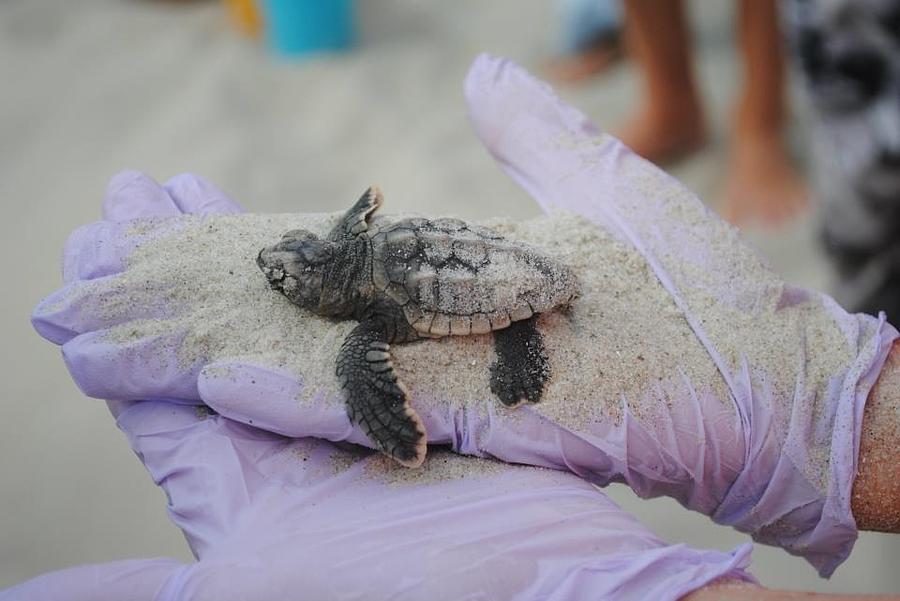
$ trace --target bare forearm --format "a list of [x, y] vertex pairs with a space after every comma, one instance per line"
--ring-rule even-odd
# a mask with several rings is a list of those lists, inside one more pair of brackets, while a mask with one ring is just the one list
[[708, 585], [682, 598], [682, 601], [839, 601], [897, 601], [900, 597], [894, 596], [836, 595], [808, 592], [788, 591], [769, 589], [742, 582], [726, 581]]
[[[864, 412], [857, 476], [853, 486], [852, 510], [859, 529], [900, 533], [900, 341], [894, 346], [880, 375], [869, 396]], [[900, 596], [876, 596], [830, 595], [818, 593], [774, 590], [735, 581], [725, 581], [711, 584], [683, 598], [683, 601], [781, 601], [802, 600], [806, 601], [869, 600], [900, 600]]]
[[900, 343], [895, 343], [880, 376], [869, 396], [864, 413], [856, 479], [854, 483], [851, 505], [853, 514], [860, 529], [896, 533], [900, 533]]

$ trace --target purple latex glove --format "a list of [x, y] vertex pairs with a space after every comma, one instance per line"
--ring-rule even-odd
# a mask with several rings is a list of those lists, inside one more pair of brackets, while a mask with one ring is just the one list
[[[61, 599], [121, 600], [280, 599], [574, 599], [676, 599], [718, 578], [753, 581], [742, 569], [749, 563], [749, 544], [729, 554], [664, 544], [595, 488], [569, 473], [515, 466], [433, 450], [424, 468], [412, 472], [362, 448], [345, 449], [318, 439], [290, 439], [210, 413], [207, 409], [156, 401], [116, 401], [109, 404], [132, 447], [167, 494], [171, 518], [183, 531], [199, 562], [189, 566], [167, 559], [137, 560], [78, 567], [47, 574], [0, 593], [0, 600]], [[240, 210], [211, 185], [194, 176], [182, 176], [161, 187], [141, 174], [127, 173], [113, 179], [103, 213], [110, 219]], [[83, 246], [84, 230], [74, 235], [65, 260], [67, 281], [115, 277], [135, 241], [103, 236]], [[111, 377], [122, 386], [149, 387], [139, 380], [153, 374], [132, 355]], [[187, 390], [183, 376], [172, 373], [155, 390]], [[118, 232], [123, 227], [111, 221], [93, 227], [92, 232]], [[78, 336], [63, 346], [71, 368], [71, 349]], [[65, 337], [61, 327], [43, 334]], [[116, 357], [129, 355], [115, 348]]]
[[[622, 480], [643, 496], [667, 495], [696, 510], [806, 558], [826, 576], [849, 554], [857, 534], [849, 503], [864, 402], [897, 332], [880, 318], [847, 314], [826, 296], [786, 286], [735, 233], [676, 182], [610, 138], [597, 138], [584, 116], [559, 101], [549, 89], [512, 64], [483, 56], [476, 62], [465, 85], [475, 131], [503, 168], [547, 209], [558, 207], [583, 215], [627, 247], [651, 273], [671, 305], [667, 321], [636, 311], [611, 325], [610, 337], [636, 323], [646, 365], [664, 365], [659, 373], [643, 369], [639, 391], [606, 392], [580, 402], [620, 403], [619, 413], [576, 426], [546, 412], [551, 399], [509, 413], [487, 395], [460, 403], [441, 396], [442, 385], [412, 389], [412, 402], [425, 422], [431, 442], [447, 443], [462, 453], [572, 471], [600, 485]], [[175, 327], [120, 344], [107, 338], [107, 328], [148, 317], [122, 303], [115, 313], [96, 310], [105, 295], [115, 297], [119, 279], [110, 275], [97, 294], [75, 282], [46, 301], [34, 313], [35, 326], [45, 337], [61, 344], [73, 378], [88, 395], [104, 398], [203, 401], [225, 416], [288, 436], [312, 436], [367, 444], [365, 437], [349, 424], [331, 378], [300, 380], [290, 372], [244, 356], [210, 364], [202, 359], [185, 366], [176, 351], [186, 332]], [[130, 224], [100, 223], [75, 233], [66, 252], [67, 281], [79, 274], [91, 275], [93, 256], [118, 269], [141, 238]], [[558, 370], [555, 377], [575, 379], [623, 368], [614, 357], [606, 364], [590, 355], [577, 369]], [[139, 231], [163, 237], [180, 223], [162, 222]], [[297, 404], [302, 394], [319, 402]], [[112, 218], [124, 218], [110, 201]], [[453, 379], [453, 369], [434, 376]]]
[[[702, 383], [687, 386], [678, 405], [696, 408], [705, 425], [670, 434], [662, 447], [695, 478], [675, 498], [710, 515], [716, 521], [749, 533], [758, 541], [779, 546], [805, 558], [826, 577], [849, 555], [858, 532], [850, 508], [865, 402], [899, 333], [881, 316], [849, 315], [827, 295], [787, 285], [739, 236], [738, 231], [717, 217], [683, 186], [608, 136], [601, 136], [583, 114], [559, 101], [551, 90], [511, 63], [482, 56], [468, 75], [466, 91], [475, 130], [503, 169], [547, 210], [559, 208], [582, 214], [637, 250], [672, 297], [727, 385], [726, 402], [739, 420], [732, 422], [693, 399]], [[741, 456], [739, 468], [722, 488], [719, 461], [728, 453], [708, 437], [728, 442], [736, 425]], [[676, 428], [687, 423], [673, 416]], [[702, 450], [690, 450], [693, 440]], [[659, 403], [671, 402], [663, 394]]]

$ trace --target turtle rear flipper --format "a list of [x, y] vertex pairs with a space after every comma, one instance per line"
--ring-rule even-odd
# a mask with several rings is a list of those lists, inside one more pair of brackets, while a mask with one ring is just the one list
[[537, 314], [528, 319], [514, 322], [506, 328], [494, 331], [495, 349], [497, 360], [491, 367], [490, 388], [506, 406], [513, 407], [526, 402], [538, 402], [542, 394], [544, 385], [550, 374], [549, 362], [544, 347], [542, 337], [536, 326]]
[[427, 446], [425, 428], [420, 418], [408, 403], [408, 393], [396, 375], [391, 362], [388, 329], [381, 320], [374, 318], [363, 322], [353, 329], [344, 342], [337, 358], [337, 372], [346, 400], [348, 415], [351, 421], [358, 425], [379, 450], [407, 467], [418, 467], [424, 461]]

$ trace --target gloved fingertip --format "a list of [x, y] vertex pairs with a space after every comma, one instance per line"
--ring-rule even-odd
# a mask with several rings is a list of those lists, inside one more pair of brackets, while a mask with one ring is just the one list
[[183, 333], [179, 332], [141, 337], [134, 340], [120, 341], [113, 338], [108, 330], [97, 330], [76, 336], [62, 345], [63, 359], [75, 383], [84, 394], [92, 398], [130, 400], [162, 400], [185, 404], [195, 404], [199, 399], [196, 383], [200, 368], [199, 361], [187, 366], [176, 351], [180, 348]]
[[66, 284], [76, 280], [94, 279], [120, 272], [124, 266], [118, 242], [119, 225], [109, 221], [99, 221], [79, 227], [71, 233], [66, 242], [63, 259], [63, 279]]
[[236, 202], [231, 199], [219, 188], [201, 176], [189, 173], [184, 173], [171, 178], [164, 187], [181, 212], [188, 214], [231, 214], [244, 212], [243, 208]]
[[503, 76], [504, 72], [509, 66], [508, 61], [496, 58], [486, 53], [478, 56], [473, 63], [464, 80], [464, 95], [468, 108], [470, 121], [478, 136], [489, 151], [493, 150], [495, 139], [500, 133], [499, 125], [503, 122], [503, 114], [492, 100], [493, 89], [496, 84]]
[[129, 401], [107, 400], [107, 407], [114, 418], [118, 419], [120, 415], [141, 401]]
[[467, 100], [478, 100], [481, 95], [489, 92], [493, 85], [505, 77], [509, 69], [513, 68], [513, 63], [507, 59], [496, 57], [488, 53], [481, 53], [475, 59], [470, 67], [464, 80], [464, 92]]
[[296, 400], [302, 389], [302, 384], [289, 373], [240, 362], [222, 361], [205, 366], [201, 371], [198, 380], [198, 391], [202, 400], [219, 413], [231, 419], [283, 434], [297, 434], [291, 431], [297, 409]]
[[198, 379], [198, 391], [202, 400], [220, 414], [231, 419], [283, 435], [295, 437], [313, 436], [335, 440], [346, 440], [353, 429], [347, 417], [342, 400], [328, 398], [324, 390], [305, 403], [301, 399], [308, 395], [298, 375], [286, 371], [239, 361], [221, 361], [206, 366], [201, 372]]
[[35, 330], [47, 340], [56, 344], [63, 344], [79, 334], [81, 328], [86, 326], [79, 318], [79, 311], [73, 306], [78, 304], [80, 286], [76, 283], [68, 285], [55, 291], [40, 301], [33, 310], [30, 319]]
[[124, 221], [144, 217], [158, 217], [179, 215], [180, 211], [168, 194], [157, 182], [144, 173], [134, 170], [127, 170], [118, 173], [112, 177], [108, 185], [102, 208], [103, 218], [112, 221]]
[[56, 308], [60, 300], [58, 296], [61, 290], [40, 302], [33, 311], [30, 319], [32, 326], [39, 335], [50, 342], [59, 345], [64, 344], [77, 335], [77, 333], [57, 322], [52, 318], [57, 312]]
[[550, 85], [536, 78], [515, 62], [482, 53], [473, 63], [465, 79], [464, 91], [472, 121], [478, 134], [489, 150], [494, 150], [491, 142], [500, 137], [507, 125], [521, 113], [527, 114], [529, 118], [560, 128], [560, 133], [572, 133], [593, 136], [600, 131], [583, 113], [560, 100]]

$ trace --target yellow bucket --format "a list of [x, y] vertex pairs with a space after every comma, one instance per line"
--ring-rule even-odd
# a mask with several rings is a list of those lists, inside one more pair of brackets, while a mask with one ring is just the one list
[[227, 9], [231, 20], [238, 29], [245, 34], [251, 36], [257, 36], [261, 30], [262, 20], [255, 0], [224, 0]]

